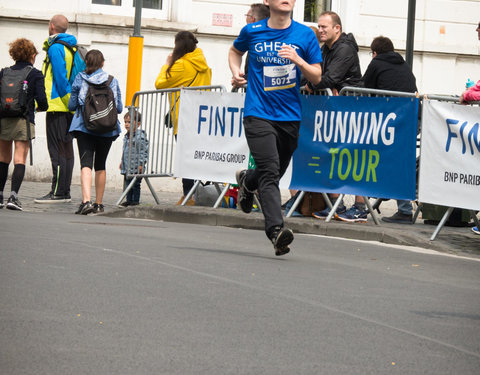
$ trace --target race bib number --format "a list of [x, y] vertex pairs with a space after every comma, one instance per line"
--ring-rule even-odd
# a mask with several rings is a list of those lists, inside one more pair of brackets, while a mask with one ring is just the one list
[[290, 64], [283, 66], [264, 66], [263, 72], [264, 84], [264, 90], [267, 91], [288, 89], [296, 86], [296, 73], [295, 64]]

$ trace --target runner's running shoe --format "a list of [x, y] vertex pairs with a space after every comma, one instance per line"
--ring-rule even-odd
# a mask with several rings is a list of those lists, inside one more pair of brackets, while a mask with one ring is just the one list
[[290, 250], [289, 245], [293, 242], [294, 236], [292, 230], [286, 228], [276, 227], [272, 232], [270, 238], [274, 247], [276, 256], [280, 256], [289, 253]]
[[245, 185], [245, 181], [247, 170], [243, 169], [245, 170], [240, 170], [236, 172], [236, 178], [238, 186], [237, 206], [240, 206], [241, 210], [246, 213], [250, 213], [253, 207], [254, 193], [248, 190]]

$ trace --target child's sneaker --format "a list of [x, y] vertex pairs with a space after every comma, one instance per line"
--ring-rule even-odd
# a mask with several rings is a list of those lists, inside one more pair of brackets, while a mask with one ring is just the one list
[[4, 208], [5, 204], [4, 203], [4, 199], [3, 195], [0, 195], [0, 209]]
[[357, 206], [354, 205], [344, 213], [340, 214], [336, 217], [336, 219], [347, 222], [367, 222], [368, 211], [359, 209]]
[[476, 226], [471, 228], [473, 229], [472, 230], [475, 234], [480, 235], [480, 228]]

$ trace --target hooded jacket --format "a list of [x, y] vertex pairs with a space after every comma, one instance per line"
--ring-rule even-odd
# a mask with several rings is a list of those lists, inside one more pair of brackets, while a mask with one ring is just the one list
[[390, 52], [382, 53], [373, 58], [366, 70], [363, 78], [365, 87], [369, 88], [405, 92], [417, 92], [416, 80], [410, 68], [401, 55], [392, 51]]
[[[100, 84], [107, 81], [109, 75], [101, 69], [99, 69], [89, 75], [85, 72], [80, 72], [76, 77], [72, 87], [70, 99], [68, 103], [68, 109], [71, 111], [75, 111], [70, 127], [70, 132], [79, 131], [95, 136], [110, 137], [118, 137], [121, 131], [120, 124], [117, 118], [117, 127], [114, 131], [102, 134], [93, 133], [86, 129], [83, 118], [83, 108], [88, 88], [88, 82], [95, 84]], [[110, 87], [114, 94], [117, 113], [121, 113], [123, 109], [121, 94], [117, 78], [113, 78]]]
[[[193, 86], [205, 86], [211, 84], [211, 70], [209, 67], [201, 49], [197, 48], [192, 52], [188, 53], [174, 62], [167, 77], [168, 64], [163, 65], [159, 74], [155, 82], [156, 89], [160, 89]], [[170, 94], [170, 108], [171, 112], [175, 107], [175, 113], [174, 134], [178, 134], [177, 133], [179, 102], [179, 97], [174, 94]]]
[[463, 94], [465, 102], [466, 101], [480, 101], [480, 81], [478, 81], [475, 86], [471, 87], [470, 89], [466, 90], [464, 94]]
[[325, 43], [322, 47], [322, 56], [323, 60], [322, 67], [322, 77], [320, 83], [316, 85], [308, 84], [312, 89], [323, 89], [327, 88], [340, 90], [346, 86], [362, 87], [363, 85], [360, 65], [358, 55], [358, 46], [354, 37], [351, 33], [342, 33], [337, 41], [329, 48]]
[[73, 58], [72, 54], [66, 46], [54, 42], [61, 40], [74, 47], [77, 43], [76, 38], [72, 35], [65, 33], [60, 33], [49, 37], [43, 44], [43, 49], [47, 53], [43, 65], [42, 72], [45, 78], [45, 88], [49, 107], [47, 112], [68, 112], [68, 105], [71, 89], [68, 79], [69, 79], [72, 66]]
[[[139, 165], [144, 169], [148, 160], [149, 150], [149, 142], [145, 131], [143, 130], [136, 129], [132, 135], [128, 131], [124, 136], [123, 143], [122, 156], [120, 168], [122, 175], [137, 173]], [[130, 167], [127, 171], [129, 157], [130, 159]], [[130, 135], [132, 137], [130, 143]]]

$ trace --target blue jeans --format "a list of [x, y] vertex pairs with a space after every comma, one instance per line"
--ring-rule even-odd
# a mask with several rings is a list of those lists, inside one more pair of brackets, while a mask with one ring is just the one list
[[412, 214], [413, 207], [411, 201], [407, 200], [397, 200], [398, 211], [403, 214], [410, 215]]
[[[127, 194], [126, 199], [127, 202], [132, 203], [139, 203], [140, 199], [141, 185], [142, 178], [137, 178], [134, 184]], [[123, 189], [125, 190], [134, 178], [127, 178], [125, 174], [124, 177], [124, 185]]]

